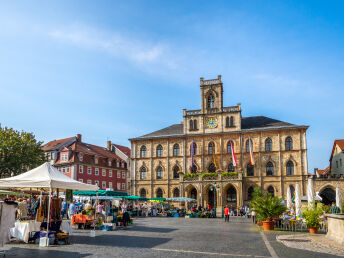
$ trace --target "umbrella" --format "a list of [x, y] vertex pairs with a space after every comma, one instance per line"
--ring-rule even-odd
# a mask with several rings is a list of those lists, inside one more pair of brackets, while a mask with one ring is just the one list
[[292, 201], [291, 197], [290, 186], [288, 186], [287, 189], [287, 208], [290, 210], [292, 206]]
[[166, 198], [160, 197], [154, 197], [156, 198], [151, 198], [148, 200], [153, 201], [157, 201], [161, 202], [166, 201]]
[[339, 188], [337, 185], [336, 190], [336, 206], [340, 208], [338, 209], [341, 209], [341, 198]]
[[301, 203], [300, 190], [299, 185], [300, 184], [296, 183], [295, 192], [295, 205], [296, 215], [298, 218], [301, 214]]
[[182, 197], [175, 197], [173, 198], [169, 198], [165, 199], [168, 201], [183, 202], [197, 202], [197, 200], [192, 198]]
[[312, 177], [309, 177], [308, 180], [308, 187], [307, 194], [308, 202], [308, 206], [310, 207], [312, 206], [312, 202], [314, 202], [313, 186], [313, 182]]

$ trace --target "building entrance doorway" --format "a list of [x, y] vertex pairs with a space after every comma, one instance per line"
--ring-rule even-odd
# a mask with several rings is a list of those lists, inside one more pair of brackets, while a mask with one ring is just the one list
[[325, 203], [323, 204], [328, 205], [336, 202], [336, 194], [334, 190], [330, 187], [327, 187], [320, 192], [320, 196], [322, 199], [322, 203]]

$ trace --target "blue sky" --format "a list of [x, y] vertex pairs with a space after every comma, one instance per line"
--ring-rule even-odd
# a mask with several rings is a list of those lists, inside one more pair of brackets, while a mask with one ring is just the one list
[[221, 74], [224, 82], [224, 102], [226, 106], [242, 104], [243, 116], [263, 115], [292, 123], [309, 125], [308, 142], [309, 172], [315, 167], [323, 168], [327, 166], [333, 139], [343, 138], [344, 126], [342, 105], [344, 73], [344, 4], [340, 1], [97, 1], [0, 1], [0, 121], [2, 125], [36, 133], [38, 140], [47, 141], [71, 136], [81, 133], [86, 142], [105, 146], [107, 138], [117, 143], [129, 146], [128, 138], [135, 137], [182, 121], [182, 108], [195, 109], [200, 107], [199, 77], [209, 79]]

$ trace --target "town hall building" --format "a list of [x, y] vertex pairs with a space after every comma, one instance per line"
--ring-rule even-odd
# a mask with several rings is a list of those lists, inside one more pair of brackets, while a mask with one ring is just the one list
[[259, 187], [263, 190], [280, 197], [285, 196], [289, 185], [293, 190], [296, 183], [300, 185], [301, 195], [306, 195], [308, 171], [307, 162], [307, 149], [306, 132], [309, 126], [292, 124], [263, 116], [242, 117], [242, 108], [240, 104], [225, 107], [223, 103], [223, 84], [220, 75], [217, 79], [205, 80], [200, 77], [201, 108], [196, 110], [183, 110], [183, 122], [171, 125], [160, 130], [135, 138], [130, 139], [131, 143], [131, 194], [146, 197], [189, 197], [197, 199], [197, 204], [206, 207], [210, 205], [219, 209], [225, 205], [242, 206], [250, 201], [254, 187]]

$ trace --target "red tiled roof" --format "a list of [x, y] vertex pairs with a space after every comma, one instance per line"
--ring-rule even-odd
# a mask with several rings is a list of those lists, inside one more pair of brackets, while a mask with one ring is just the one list
[[43, 145], [42, 148], [45, 152], [46, 151], [52, 150], [56, 148], [60, 145], [67, 141], [71, 140], [74, 137], [70, 137], [68, 138], [56, 140], [51, 141]]
[[317, 171], [319, 175], [327, 175], [329, 173], [330, 169], [330, 167], [328, 167], [323, 170], [319, 170]]
[[120, 145], [116, 144], [111, 144], [113, 145], [121, 151], [129, 158], [130, 158], [131, 149], [125, 146]]

